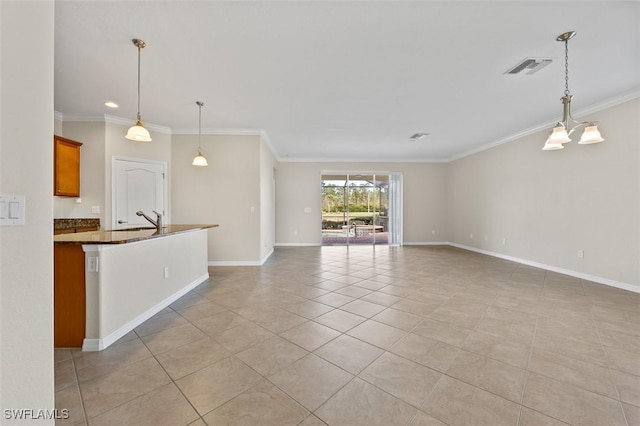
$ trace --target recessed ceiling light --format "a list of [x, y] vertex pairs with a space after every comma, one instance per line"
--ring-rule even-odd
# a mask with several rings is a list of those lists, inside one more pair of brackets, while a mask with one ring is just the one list
[[118, 108], [119, 106], [118, 104], [112, 101], [108, 101], [104, 103], [104, 105], [110, 108]]
[[416, 133], [409, 137], [410, 142], [411, 141], [416, 141], [422, 139], [430, 134], [428, 133]]

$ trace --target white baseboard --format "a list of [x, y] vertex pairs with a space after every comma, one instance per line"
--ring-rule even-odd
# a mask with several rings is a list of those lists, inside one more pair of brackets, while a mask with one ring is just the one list
[[259, 260], [249, 260], [247, 261], [210, 261], [208, 262], [208, 266], [261, 266], [263, 262]]
[[640, 293], [640, 286], [635, 285], [597, 276], [558, 267], [507, 255], [460, 244], [448, 242], [447, 244], [454, 247], [487, 255], [542, 269], [586, 280], [637, 293]]
[[277, 243], [276, 242], [275, 247], [320, 247], [322, 243]]
[[83, 340], [82, 351], [100, 351], [105, 349], [138, 326], [180, 298], [197, 286], [209, 278], [209, 274], [206, 273], [193, 281], [180, 290], [139, 315], [116, 330], [103, 338], [93, 339], [86, 338]]
[[263, 265], [274, 252], [274, 247], [271, 247], [270, 251], [263, 257], [261, 261], [261, 265]]
[[445, 246], [450, 245], [450, 243], [445, 241], [443, 242], [404, 242], [403, 245], [406, 246]]

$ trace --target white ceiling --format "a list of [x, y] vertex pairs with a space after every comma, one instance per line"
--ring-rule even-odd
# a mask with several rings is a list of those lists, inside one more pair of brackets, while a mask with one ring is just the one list
[[[545, 126], [561, 117], [560, 101], [564, 88], [564, 46], [554, 38], [569, 29], [578, 33], [570, 42], [570, 88], [574, 96], [574, 113], [596, 109], [603, 105], [640, 94], [640, 2], [592, 1], [577, 2], [517, 1], [508, 2], [362, 1], [255, 1], [55, 1], [55, 109], [66, 117], [111, 115], [134, 120], [136, 113], [137, 50], [130, 39], [141, 38], [148, 44], [142, 51], [142, 122], [169, 127], [173, 133], [197, 133], [198, 115], [197, 99], [205, 103], [202, 112], [203, 133], [225, 131], [264, 131], [281, 160], [418, 161], [445, 161], [528, 130]], [[533, 75], [506, 76], [502, 73], [526, 57], [552, 57], [555, 62]], [[408, 140], [417, 131], [431, 134], [417, 142]], [[102, 104], [111, 99], [121, 106], [113, 111]], [[606, 122], [600, 126], [606, 139]]]

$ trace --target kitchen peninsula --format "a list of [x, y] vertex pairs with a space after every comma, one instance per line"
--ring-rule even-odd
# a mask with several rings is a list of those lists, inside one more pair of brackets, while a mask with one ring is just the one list
[[54, 338], [56, 347], [80, 347], [87, 352], [104, 349], [208, 278], [207, 239], [208, 229], [219, 225], [204, 225], [168, 225], [159, 232], [154, 228], [142, 228], [74, 233], [54, 236], [54, 273], [55, 277]]

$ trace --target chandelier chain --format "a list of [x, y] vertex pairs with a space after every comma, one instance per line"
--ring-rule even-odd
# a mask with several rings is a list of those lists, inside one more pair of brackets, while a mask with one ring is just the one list
[[568, 54], [568, 40], [565, 40], [565, 86], [564, 95], [570, 95], [569, 84], [569, 75]]

